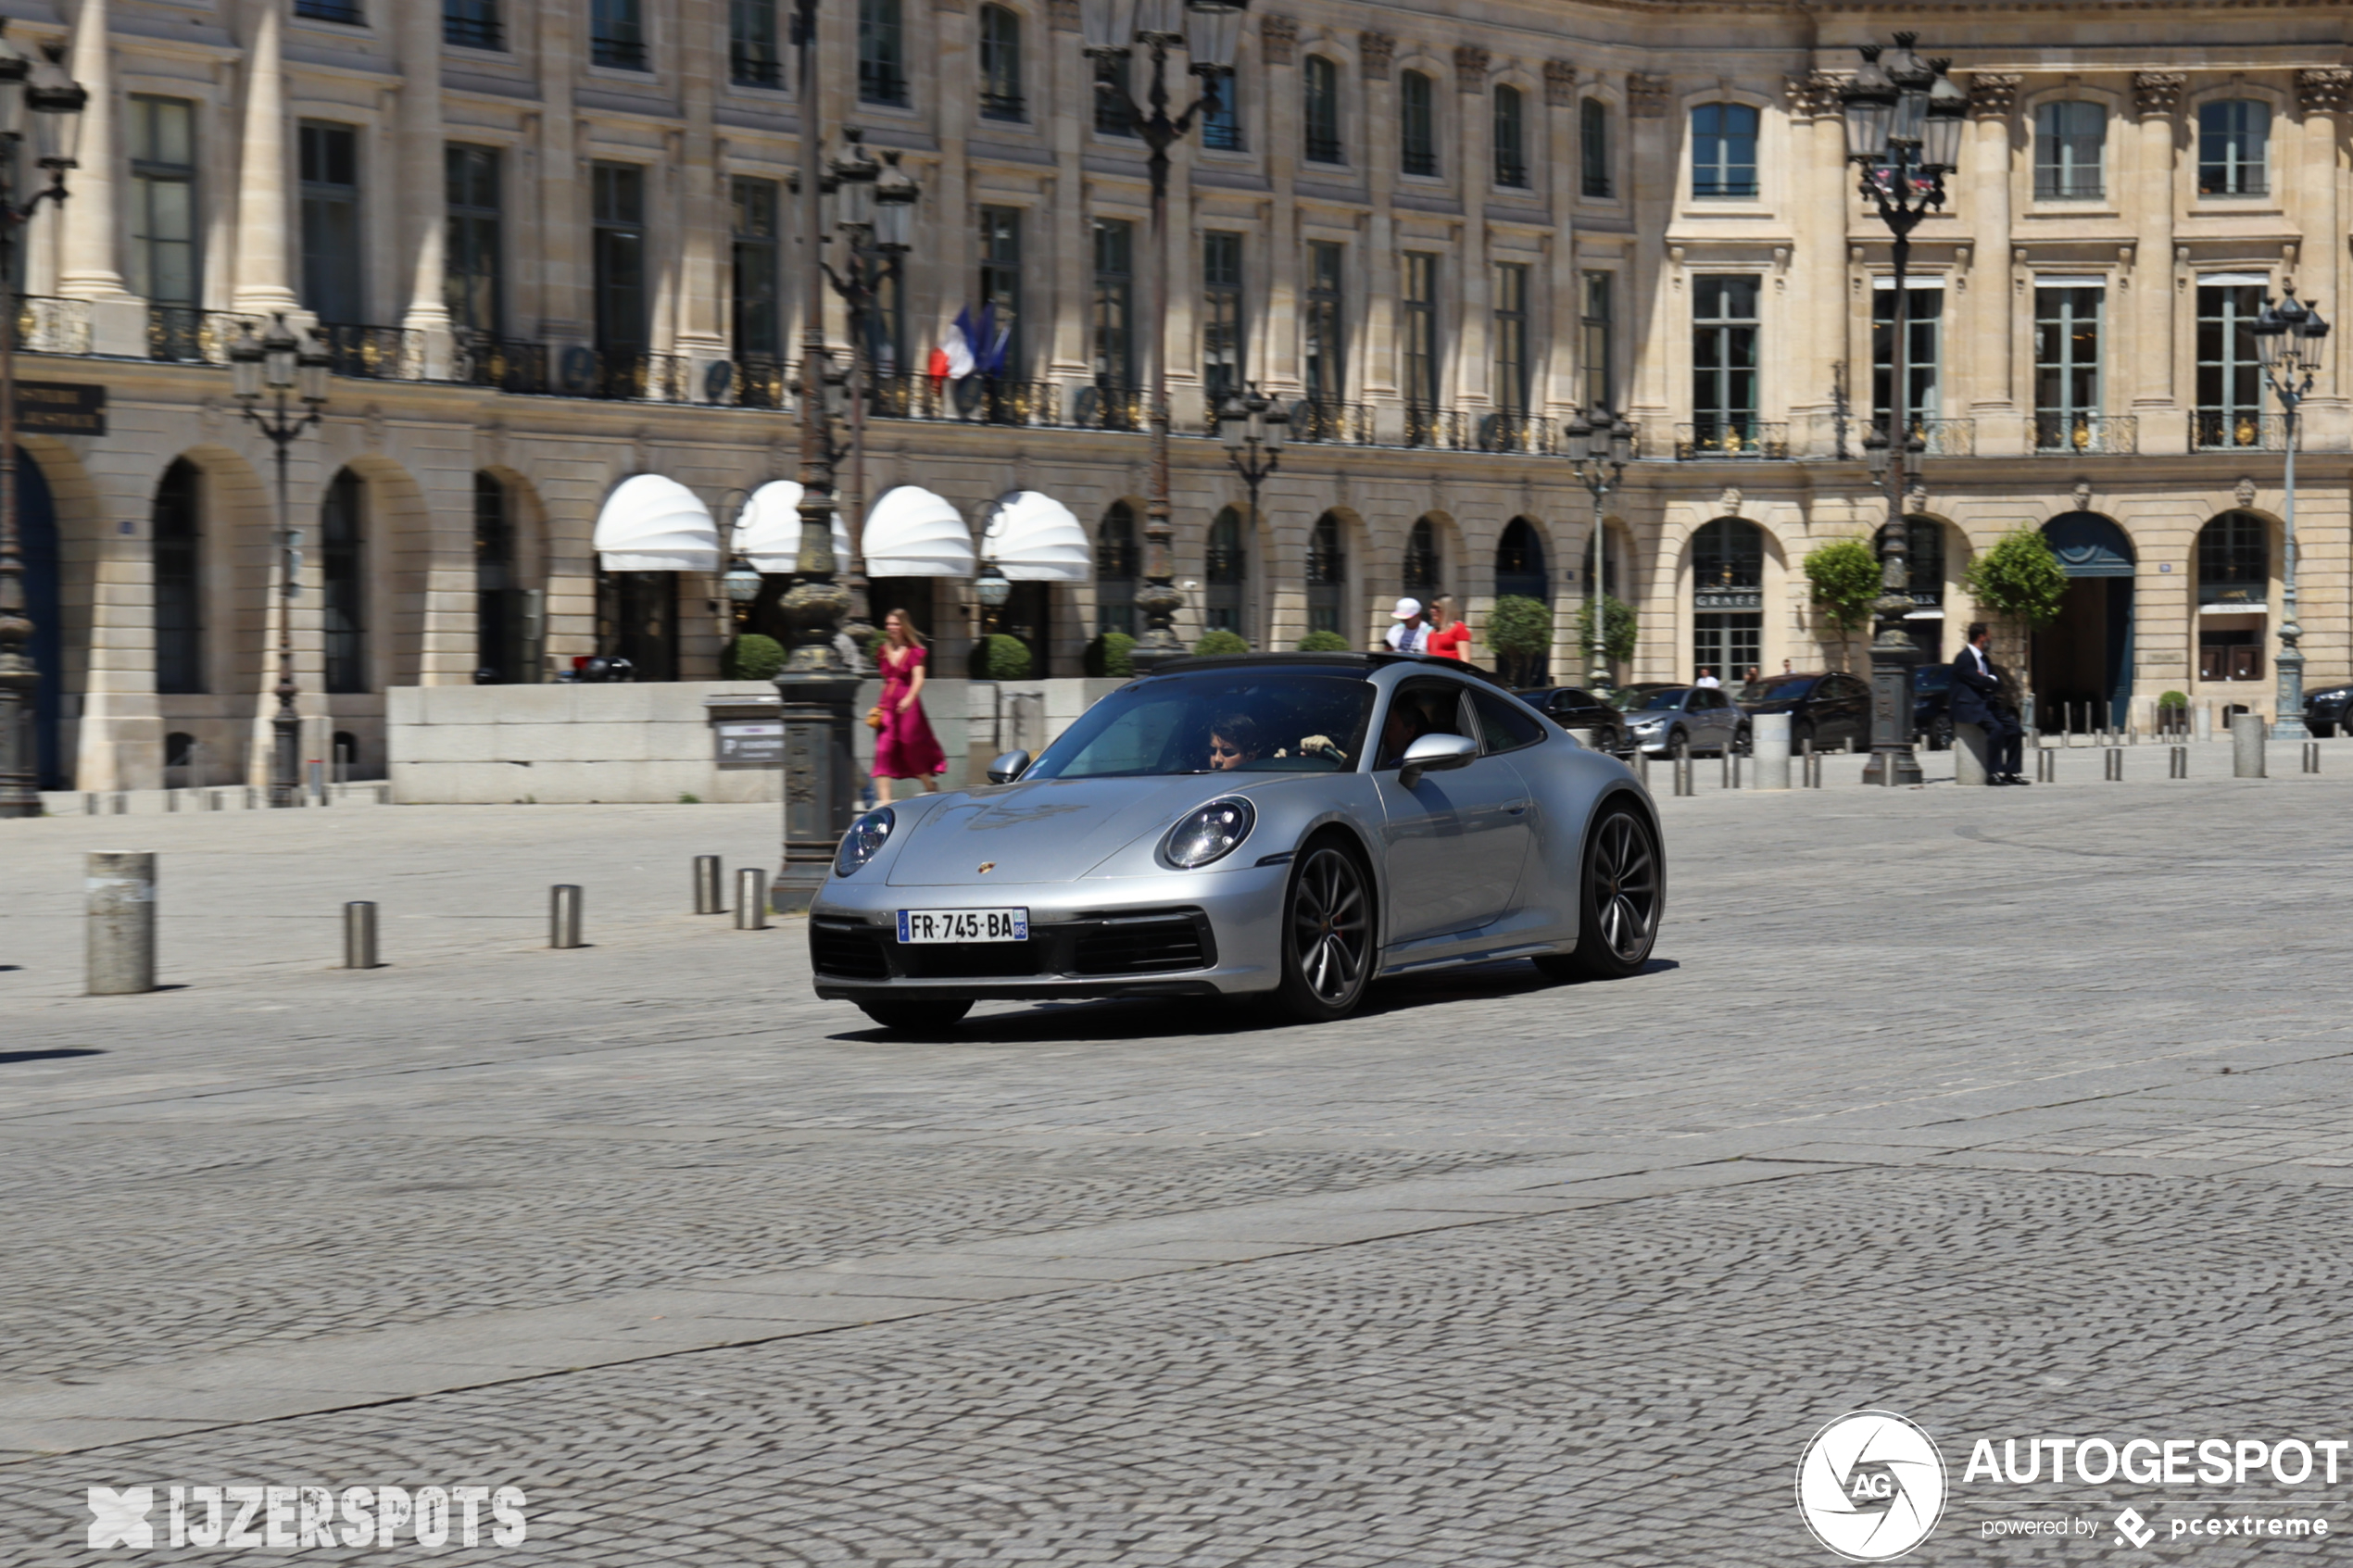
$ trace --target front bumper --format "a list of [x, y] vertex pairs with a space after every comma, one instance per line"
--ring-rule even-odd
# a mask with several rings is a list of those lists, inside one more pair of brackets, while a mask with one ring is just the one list
[[[1280, 980], [1280, 917], [1290, 872], [1286, 855], [1277, 863], [1138, 878], [1110, 878], [1042, 884], [899, 886], [836, 877], [809, 911], [812, 982], [818, 996], [830, 1000], [918, 995], [980, 999], [1234, 994], [1272, 989]], [[1031, 937], [1026, 942], [903, 946], [897, 941], [898, 910], [947, 909], [1027, 908]]]

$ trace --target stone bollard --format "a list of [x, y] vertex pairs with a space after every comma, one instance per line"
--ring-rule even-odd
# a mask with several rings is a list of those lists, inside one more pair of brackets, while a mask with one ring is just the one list
[[2263, 778], [2267, 776], [2265, 766], [2265, 721], [2258, 714], [2243, 713], [2233, 716], [2230, 724], [2233, 747], [2233, 776], [2237, 778]]
[[1990, 785], [1992, 775], [1990, 744], [1983, 727], [1975, 723], [1956, 721], [1954, 728], [1952, 749], [1955, 760], [1957, 784], [1973, 786]]
[[146, 993], [155, 989], [155, 854], [151, 852], [92, 852], [87, 856], [85, 884], [87, 905], [86, 990], [92, 996]]
[[1757, 790], [1785, 791], [1791, 789], [1791, 716], [1786, 713], [1758, 715], [1753, 721], [1752, 735], [1754, 771], [1753, 787]]
[[2198, 742], [2207, 742], [2212, 738], [2212, 713], [2210, 705], [2201, 705], [2193, 710], [2193, 739]]

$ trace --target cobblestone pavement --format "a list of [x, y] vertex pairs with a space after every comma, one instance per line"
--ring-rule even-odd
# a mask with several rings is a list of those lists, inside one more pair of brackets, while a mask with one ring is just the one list
[[[2130, 1503], [2160, 1529], [2145, 1555], [2196, 1563], [2330, 1554], [2334, 1544], [2171, 1537], [2220, 1505], [2353, 1522], [2353, 1457], [2336, 1485], [2001, 1485], [1962, 1476], [1974, 1437], [2353, 1438], [2345, 1408], [2353, 1128], [2344, 998], [2350, 745], [2331, 744], [2322, 775], [2231, 782], [2223, 746], [2175, 783], [2145, 746], [2113, 785], [2082, 749], [2043, 788], [1722, 794], [1665, 799], [1675, 906], [1652, 972], [1618, 985], [1550, 986], [1518, 965], [1392, 985], [1346, 1025], [1277, 1028], [1243, 1010], [988, 1005], [955, 1041], [900, 1042], [809, 996], [798, 926], [745, 934], [685, 913], [690, 854], [762, 864], [774, 819], [756, 807], [420, 809], [10, 823], [0, 838], [0, 1175], [13, 1198], [0, 1256], [0, 1565], [144, 1560], [85, 1549], [90, 1485], [519, 1486], [529, 1499], [527, 1540], [436, 1554], [574, 1563], [1830, 1563], [1792, 1501], [1795, 1461], [1825, 1420], [1864, 1405], [1903, 1411], [1944, 1443], [1955, 1495], [1919, 1562], [2079, 1562], [2122, 1555], [2111, 1522]], [[79, 997], [80, 852], [125, 846], [163, 852], [164, 993]], [[332, 971], [337, 903], [382, 899], [389, 969]], [[588, 886], [590, 950], [543, 949], [546, 885]], [[2091, 1537], [1988, 1538], [1988, 1520], [2095, 1519]], [[259, 1547], [155, 1552], [152, 1560], [283, 1561]], [[335, 1547], [301, 1560], [374, 1562], [384, 1550]]]

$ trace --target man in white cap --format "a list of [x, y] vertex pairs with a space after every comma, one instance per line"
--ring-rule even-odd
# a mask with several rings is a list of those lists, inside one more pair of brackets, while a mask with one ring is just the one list
[[1397, 599], [1392, 615], [1392, 624], [1386, 635], [1387, 644], [1392, 650], [1408, 653], [1425, 653], [1428, 630], [1420, 602], [1411, 596]]

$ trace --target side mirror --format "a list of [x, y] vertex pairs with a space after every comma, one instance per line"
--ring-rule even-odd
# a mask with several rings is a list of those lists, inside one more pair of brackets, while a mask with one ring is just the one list
[[989, 763], [986, 771], [989, 784], [998, 784], [1014, 782], [1032, 761], [1031, 754], [1025, 750], [1016, 749], [1000, 755]]
[[1409, 790], [1416, 787], [1424, 772], [1456, 769], [1466, 766], [1478, 756], [1478, 744], [1469, 737], [1454, 734], [1439, 734], [1421, 736], [1410, 745], [1403, 758], [1400, 774], [1400, 785]]

